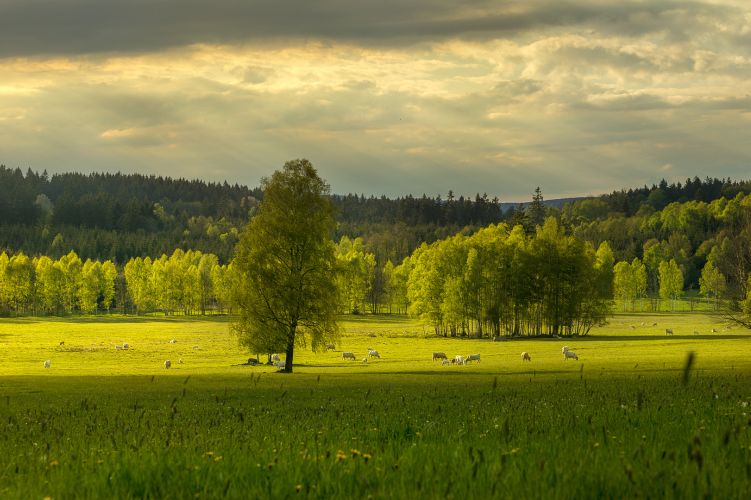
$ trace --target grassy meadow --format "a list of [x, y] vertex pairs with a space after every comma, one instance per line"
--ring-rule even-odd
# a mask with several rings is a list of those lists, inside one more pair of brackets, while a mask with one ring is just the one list
[[[403, 317], [371, 316], [347, 317], [336, 352], [316, 353], [300, 347], [294, 375], [279, 374], [270, 366], [253, 367], [245, 364], [249, 356], [229, 333], [227, 318], [21, 318], [0, 321], [0, 498], [237, 498], [310, 496], [320, 498], [452, 498], [473, 497], [576, 498], [651, 497], [688, 498], [748, 498], [751, 494], [751, 334], [708, 314], [620, 314], [587, 337], [570, 339], [516, 339], [504, 341], [434, 337], [429, 329]], [[449, 355], [481, 353], [481, 363], [446, 367], [430, 360], [433, 350]], [[563, 344], [577, 352], [580, 361], [562, 359]], [[377, 349], [383, 358], [361, 363], [369, 347]], [[684, 383], [687, 352], [695, 352], [693, 367]], [[341, 350], [354, 351], [357, 362], [341, 360]], [[521, 351], [530, 352], [532, 362], [521, 361]], [[163, 369], [165, 359], [172, 360], [172, 369]], [[130, 350], [115, 349], [127, 341]]]

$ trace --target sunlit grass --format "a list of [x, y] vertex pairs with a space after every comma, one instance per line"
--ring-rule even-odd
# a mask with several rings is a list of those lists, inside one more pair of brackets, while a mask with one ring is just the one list
[[[303, 494], [319, 498], [386, 497], [448, 498], [521, 496], [526, 498], [689, 497], [746, 498], [751, 491], [751, 335], [708, 315], [620, 315], [587, 337], [568, 339], [517, 339], [501, 341], [437, 337], [417, 322], [400, 317], [346, 317], [336, 352], [315, 353], [300, 348], [293, 376], [280, 374], [272, 367], [244, 365], [251, 354], [236, 345], [225, 318], [195, 319], [151, 318], [3, 320], [0, 329], [0, 498], [134, 497], [283, 498]], [[433, 350], [449, 355], [481, 353], [481, 362], [465, 366], [444, 366], [430, 360]], [[688, 351], [697, 353], [687, 385], [680, 383]], [[564, 344], [579, 353], [580, 361], [564, 361], [560, 350]], [[378, 350], [383, 358], [361, 363], [369, 346]], [[356, 352], [357, 362], [341, 360], [341, 350]], [[521, 361], [520, 352], [530, 352], [532, 362]], [[163, 360], [172, 359], [174, 368], [164, 370]], [[128, 351], [114, 349], [125, 341], [131, 345]], [[45, 358], [53, 361], [50, 369], [43, 368]]]

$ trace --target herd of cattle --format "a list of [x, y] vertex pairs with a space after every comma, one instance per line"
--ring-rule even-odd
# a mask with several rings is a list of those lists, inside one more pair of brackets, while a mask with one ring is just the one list
[[[445, 366], [454, 365], [466, 365], [473, 362], [481, 362], [481, 353], [470, 354], [465, 356], [459, 355], [449, 358], [445, 352], [432, 352], [432, 361], [441, 360], [441, 364]], [[578, 355], [567, 346], [562, 346], [562, 352], [564, 361], [570, 359], [579, 360]], [[368, 363], [369, 359], [375, 358], [381, 359], [380, 353], [375, 349], [368, 347], [367, 350], [368, 354], [360, 360], [363, 363]], [[272, 365], [284, 370], [286, 362], [280, 358], [279, 354], [272, 354], [271, 359]], [[346, 360], [357, 361], [358, 358], [353, 351], [342, 351], [341, 356], [342, 360]], [[525, 351], [521, 353], [521, 360], [531, 362], [531, 354]], [[335, 350], [336, 348], [334, 344], [326, 343], [326, 350]]]
[[[432, 361], [441, 360], [441, 365], [466, 365], [472, 362], [480, 363], [481, 357], [480, 353], [470, 354], [465, 356], [461, 355], [456, 355], [452, 358], [448, 357], [445, 352], [432, 352]], [[281, 369], [285, 369], [286, 361], [281, 359], [279, 354], [272, 354], [270, 360], [274, 366]], [[368, 355], [360, 360], [363, 363], [367, 363], [371, 358], [381, 359], [380, 353], [375, 349], [367, 347]], [[564, 360], [572, 359], [579, 360], [578, 355], [567, 346], [563, 346], [562, 349]], [[357, 358], [353, 351], [344, 351], [342, 354], [342, 360], [349, 360], [356, 361]], [[531, 357], [530, 353], [525, 351], [521, 353], [521, 360], [531, 362]], [[130, 347], [129, 344], [125, 343], [114, 347], [118, 350], [122, 349], [127, 351]], [[164, 369], [169, 369], [172, 365], [172, 361], [168, 359], [163, 362]], [[43, 364], [44, 368], [51, 368], [51, 359], [46, 359]], [[330, 343], [325, 344], [326, 350], [335, 350], [335, 345]], [[184, 361], [183, 358], [179, 358], [178, 363], [183, 365]], [[176, 339], [172, 339], [167, 343], [172, 344], [176, 343]], [[194, 344], [193, 349], [197, 349], [200, 347]], [[64, 346], [64, 342], [60, 342], [60, 346]]]
[[[466, 365], [472, 362], [480, 363], [481, 357], [481, 353], [470, 354], [465, 356], [461, 355], [456, 355], [450, 359], [445, 352], [432, 352], [432, 361], [441, 360], [441, 364], [445, 366], [452, 365]], [[564, 361], [570, 359], [579, 360], [578, 355], [567, 346], [562, 346], [562, 353]], [[381, 357], [378, 351], [372, 348], [367, 347], [368, 355], [361, 360], [362, 363], [367, 363], [370, 358], [376, 358], [380, 359]], [[357, 361], [357, 356], [351, 351], [343, 351], [341, 356], [343, 360]], [[531, 362], [531, 356], [529, 352], [525, 351], [521, 353], [521, 360]], [[278, 355], [274, 354], [271, 360], [275, 360], [274, 365], [284, 367], [284, 361], [279, 361]], [[335, 350], [335, 344], [326, 344], [326, 350]]]

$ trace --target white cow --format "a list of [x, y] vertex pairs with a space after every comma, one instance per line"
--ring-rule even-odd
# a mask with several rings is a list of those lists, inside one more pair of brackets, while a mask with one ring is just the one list
[[529, 353], [525, 351], [521, 353], [521, 357], [523, 361], [530, 361], [531, 363], [531, 357]]
[[452, 364], [451, 363], [451, 361], [447, 359], [443, 359], [441, 364], [444, 366]]
[[370, 357], [379, 358], [380, 360], [380, 355], [377, 350], [369, 349], [368, 352], [368, 356]]
[[50, 368], [51, 366], [51, 361], [52, 360], [48, 359], [43, 362], [44, 368]]
[[353, 352], [343, 352], [342, 354], [342, 358], [343, 360], [348, 359], [350, 359], [354, 361], [356, 360], [356, 358]]
[[164, 363], [164, 368], [167, 369], [171, 368], [171, 361], [169, 360], [165, 360]]
[[275, 353], [276, 354], [272, 354], [271, 357], [272, 362], [279, 362], [280, 360], [280, 359], [279, 355]]
[[286, 361], [278, 360], [274, 362], [273, 365], [281, 369], [284, 369], [286, 366]]
[[673, 335], [673, 330], [671, 329], [666, 329], [665, 331], [666, 335]]
[[456, 355], [453, 361], [456, 364], [462, 365], [466, 365], [467, 360], [466, 359], [466, 358], [460, 355]]

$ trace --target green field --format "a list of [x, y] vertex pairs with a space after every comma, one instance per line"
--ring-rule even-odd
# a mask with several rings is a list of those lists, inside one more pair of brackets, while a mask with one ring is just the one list
[[[417, 323], [401, 317], [350, 317], [343, 321], [343, 333], [336, 352], [316, 353], [300, 348], [294, 375], [277, 374], [274, 368], [246, 366], [249, 353], [239, 348], [224, 319], [122, 318], [8, 319], [0, 321], [0, 498], [141, 497], [164, 498], [284, 498], [302, 495], [324, 498], [375, 497], [460, 498], [464, 497], [599, 498], [606, 497], [749, 498], [751, 488], [751, 334], [711, 315], [619, 315], [586, 338], [491, 341], [436, 337]], [[446, 367], [430, 360], [433, 350], [449, 355], [481, 353], [481, 363]], [[579, 361], [564, 361], [560, 350], [565, 344], [578, 353]], [[696, 353], [687, 383], [683, 383], [687, 352]], [[378, 350], [383, 358], [361, 363], [369, 346]], [[341, 350], [354, 351], [357, 362], [341, 360]], [[532, 362], [522, 362], [520, 352], [530, 352]], [[163, 369], [165, 359], [172, 360], [172, 369]], [[131, 349], [115, 349], [126, 341]]]

